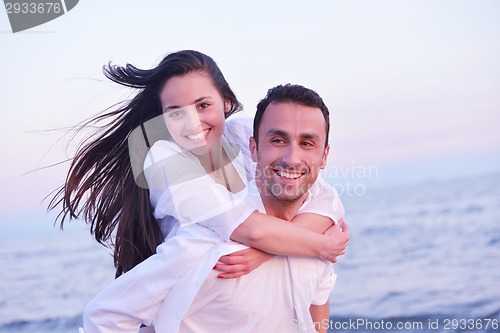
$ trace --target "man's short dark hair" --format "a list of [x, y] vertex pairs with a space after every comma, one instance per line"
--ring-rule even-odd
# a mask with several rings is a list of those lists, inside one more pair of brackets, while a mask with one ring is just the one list
[[258, 145], [258, 132], [263, 115], [267, 107], [272, 103], [287, 103], [287, 102], [300, 104], [306, 106], [320, 108], [326, 123], [326, 135], [325, 148], [328, 144], [330, 126], [329, 111], [322, 99], [316, 92], [312, 90], [299, 85], [285, 84], [287, 85], [279, 85], [268, 90], [266, 97], [258, 103], [253, 125], [253, 137]]

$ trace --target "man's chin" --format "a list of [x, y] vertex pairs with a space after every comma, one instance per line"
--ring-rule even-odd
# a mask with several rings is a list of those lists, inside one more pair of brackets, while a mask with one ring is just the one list
[[296, 191], [292, 192], [273, 192], [272, 194], [277, 200], [285, 202], [294, 202], [298, 201], [302, 199], [304, 195], [304, 191]]

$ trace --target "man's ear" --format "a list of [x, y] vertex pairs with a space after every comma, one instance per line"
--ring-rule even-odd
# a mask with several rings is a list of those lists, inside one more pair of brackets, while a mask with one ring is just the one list
[[258, 162], [257, 153], [257, 144], [254, 138], [255, 137], [250, 137], [249, 140], [249, 148], [251, 153], [252, 161], [256, 163]]
[[328, 144], [325, 149], [323, 154], [322, 159], [320, 166], [320, 169], [325, 169], [327, 162], [328, 157], [330, 148], [330, 145]]

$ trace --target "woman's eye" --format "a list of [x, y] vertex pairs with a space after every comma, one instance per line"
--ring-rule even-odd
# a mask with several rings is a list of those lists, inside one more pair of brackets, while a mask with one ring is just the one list
[[207, 103], [200, 103], [199, 106], [200, 109], [205, 109], [210, 105]]
[[176, 118], [182, 115], [182, 112], [180, 111], [171, 111], [168, 113], [168, 117], [172, 118]]

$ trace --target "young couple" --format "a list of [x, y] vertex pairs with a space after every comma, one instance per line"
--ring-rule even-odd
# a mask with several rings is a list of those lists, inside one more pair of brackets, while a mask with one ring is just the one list
[[138, 89], [137, 94], [120, 108], [94, 118], [88, 124], [105, 120], [107, 125], [100, 134], [88, 140], [74, 158], [65, 184], [51, 203], [52, 208], [62, 202], [62, 219], [83, 217], [88, 223], [97, 242], [106, 243], [114, 236], [114, 257], [118, 277], [88, 304], [84, 312], [84, 332], [138, 332], [141, 325], [152, 326], [160, 333], [177, 332], [327, 332], [319, 323], [329, 317], [328, 297], [336, 279], [331, 263], [344, 252], [349, 239], [348, 230], [342, 219], [344, 211], [336, 191], [319, 178], [319, 170], [325, 168], [328, 154], [329, 111], [318, 94], [302, 86], [286, 85], [272, 88], [258, 105], [252, 129], [249, 121], [239, 118], [227, 121], [227, 117], [240, 110], [241, 106], [213, 59], [197, 51], [181, 51], [167, 55], [154, 69], [142, 70], [130, 65], [123, 67], [109, 65], [105, 69], [106, 76], [114, 82]]

